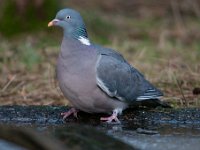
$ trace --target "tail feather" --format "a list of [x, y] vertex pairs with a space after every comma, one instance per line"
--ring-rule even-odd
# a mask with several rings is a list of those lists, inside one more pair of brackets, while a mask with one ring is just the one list
[[163, 93], [159, 90], [155, 88], [150, 88], [143, 93], [143, 94], [138, 97], [137, 96], [137, 101], [144, 101], [148, 99], [149, 100], [154, 99], [152, 100], [157, 99], [158, 99], [163, 96]]

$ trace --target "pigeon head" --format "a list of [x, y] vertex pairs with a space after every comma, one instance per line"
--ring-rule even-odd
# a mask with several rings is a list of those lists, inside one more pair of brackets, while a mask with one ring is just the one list
[[64, 31], [64, 36], [66, 37], [78, 39], [88, 39], [88, 37], [84, 22], [80, 14], [76, 11], [72, 9], [67, 8], [59, 11], [56, 15], [55, 19], [53, 19], [50, 23], [49, 21], [48, 27], [53, 26], [57, 26], [61, 27]]

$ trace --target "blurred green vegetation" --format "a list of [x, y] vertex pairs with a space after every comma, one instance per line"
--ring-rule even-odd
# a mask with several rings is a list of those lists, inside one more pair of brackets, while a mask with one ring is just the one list
[[44, 31], [44, 27], [46, 27], [47, 22], [54, 16], [59, 9], [59, 3], [55, 0], [43, 0], [42, 6], [38, 7], [34, 6], [34, 1], [32, 1], [24, 2], [27, 4], [25, 8], [22, 9], [25, 11], [20, 11], [20, 8], [17, 7], [17, 1], [11, 0], [3, 0], [2, 7], [1, 5], [1, 9], [0, 22], [1, 20], [0, 27], [0, 31], [3, 36], [7, 36], [8, 37], [21, 33], [35, 31], [43, 29]]
[[100, 13], [100, 12], [82, 11], [81, 15], [82, 14], [85, 20], [87, 27], [88, 30], [92, 40], [99, 42], [102, 44], [108, 44], [110, 43], [109, 39], [113, 34], [114, 36], [116, 31], [117, 33], [117, 29], [116, 25], [111, 22], [105, 18], [104, 17], [105, 14]]

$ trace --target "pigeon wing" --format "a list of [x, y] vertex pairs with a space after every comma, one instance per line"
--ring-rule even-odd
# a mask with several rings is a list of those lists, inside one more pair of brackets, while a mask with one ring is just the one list
[[96, 65], [96, 80], [97, 84], [105, 93], [111, 97], [114, 97], [118, 99], [118, 100], [132, 102], [136, 101], [140, 101], [150, 99], [157, 99], [161, 96], [163, 95], [162, 92], [157, 89], [145, 79], [143, 75], [138, 71], [126, 62], [124, 58], [118, 53], [114, 53], [116, 52], [109, 49], [109, 51], [101, 53], [98, 55], [98, 59]]

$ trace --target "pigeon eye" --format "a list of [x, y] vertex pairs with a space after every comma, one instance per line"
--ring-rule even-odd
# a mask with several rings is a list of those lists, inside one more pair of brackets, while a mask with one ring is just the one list
[[71, 19], [71, 16], [66, 16], [66, 19]]

